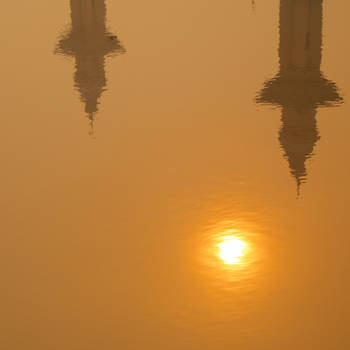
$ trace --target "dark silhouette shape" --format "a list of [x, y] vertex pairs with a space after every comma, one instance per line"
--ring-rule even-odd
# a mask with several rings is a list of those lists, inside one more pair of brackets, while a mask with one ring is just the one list
[[320, 69], [322, 56], [322, 14], [323, 0], [280, 0], [280, 44], [279, 48], [280, 66], [279, 73], [269, 81], [265, 82], [264, 87], [256, 99], [257, 103], [275, 105], [282, 109], [282, 125], [279, 135], [279, 140], [285, 156], [288, 160], [291, 173], [296, 178], [298, 195], [299, 196], [301, 183], [306, 182], [307, 172], [305, 165], [306, 160], [312, 158], [315, 145], [320, 138], [317, 127], [316, 115], [318, 107], [330, 107], [341, 103], [342, 99], [335, 84], [324, 77]]
[[75, 72], [74, 77], [75, 87], [80, 93], [81, 101], [85, 103], [85, 111], [90, 121], [91, 133], [93, 132], [93, 126], [95, 115], [98, 110], [98, 101], [106, 87], [107, 82], [105, 72], [105, 57], [115, 54], [121, 54], [126, 52], [117, 37], [109, 32], [106, 27], [106, 11], [105, 0], [70, 0], [71, 14], [71, 26], [70, 30], [62, 35], [59, 40], [55, 53], [75, 58]]

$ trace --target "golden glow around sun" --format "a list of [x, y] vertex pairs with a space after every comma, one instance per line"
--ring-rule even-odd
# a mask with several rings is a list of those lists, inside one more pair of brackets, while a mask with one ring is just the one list
[[260, 228], [248, 222], [247, 221], [221, 221], [214, 225], [209, 226], [207, 230], [201, 232], [197, 242], [198, 244], [198, 261], [205, 267], [200, 272], [206, 272], [213, 278], [221, 283], [224, 283], [224, 288], [234, 288], [238, 287], [229, 284], [233, 282], [242, 282], [247, 280], [256, 276], [261, 265], [256, 263], [261, 260], [261, 241], [259, 233]]
[[229, 237], [224, 237], [222, 242], [218, 244], [219, 250], [220, 248], [219, 255], [220, 259], [224, 261], [225, 264], [229, 264], [231, 265], [240, 263], [240, 258], [244, 256], [247, 244], [240, 239], [240, 238], [232, 236], [227, 236]]

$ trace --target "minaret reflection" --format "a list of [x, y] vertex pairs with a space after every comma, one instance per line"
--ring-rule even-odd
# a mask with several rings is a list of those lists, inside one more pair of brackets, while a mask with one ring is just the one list
[[307, 172], [305, 165], [306, 160], [312, 157], [314, 146], [320, 138], [317, 127], [316, 115], [318, 107], [329, 107], [343, 102], [335, 84], [324, 77], [320, 69], [322, 54], [322, 12], [323, 0], [280, 0], [280, 44], [279, 48], [280, 64], [280, 71], [272, 80], [265, 82], [264, 87], [257, 98], [258, 103], [275, 105], [282, 108], [282, 125], [279, 135], [279, 140], [289, 164], [291, 173], [296, 179], [299, 194], [301, 184], [306, 182]]
[[75, 58], [75, 72], [74, 76], [75, 88], [80, 92], [81, 100], [85, 105], [85, 110], [90, 121], [91, 133], [93, 132], [93, 126], [95, 115], [98, 110], [98, 101], [106, 87], [107, 82], [105, 72], [105, 57], [115, 54], [120, 54], [125, 52], [125, 50], [116, 36], [107, 31], [106, 24], [106, 9], [105, 0], [70, 0], [71, 14], [71, 28], [68, 32], [61, 36], [55, 52], [61, 54]]

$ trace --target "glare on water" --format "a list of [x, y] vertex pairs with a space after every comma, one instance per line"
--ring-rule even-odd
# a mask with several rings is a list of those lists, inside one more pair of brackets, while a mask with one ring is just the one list
[[245, 255], [243, 254], [245, 253], [247, 244], [240, 239], [240, 238], [233, 236], [224, 236], [222, 242], [218, 244], [218, 246], [220, 250], [219, 255], [221, 259], [226, 263], [224, 264], [239, 264], [240, 262], [240, 258]]
[[6, 350], [81, 350], [181, 350], [296, 350], [350, 350], [350, 262], [349, 257], [350, 139], [349, 0], [223, 0], [219, 1], [185, 0], [170, 1], [152, 0], [77, 0], [35, 1], [3, 1], [0, 15], [1, 75], [0, 180], [0, 278], [0, 348]]

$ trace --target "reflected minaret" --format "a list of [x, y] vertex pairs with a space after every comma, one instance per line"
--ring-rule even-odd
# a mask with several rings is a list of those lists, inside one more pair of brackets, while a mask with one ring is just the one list
[[70, 0], [71, 14], [71, 27], [69, 31], [61, 36], [55, 52], [61, 54], [75, 58], [75, 72], [74, 77], [75, 87], [80, 93], [81, 100], [85, 105], [85, 110], [90, 121], [91, 131], [92, 133], [95, 115], [98, 110], [99, 99], [106, 88], [105, 61], [105, 57], [110, 55], [124, 53], [125, 50], [116, 36], [109, 32], [106, 27], [106, 9], [105, 0]]
[[282, 125], [279, 135], [279, 140], [285, 156], [289, 163], [291, 173], [296, 180], [299, 194], [301, 184], [306, 182], [307, 172], [305, 165], [307, 159], [312, 158], [315, 145], [320, 138], [317, 127], [316, 115], [318, 107], [330, 107], [343, 102], [334, 83], [326, 79], [321, 72], [322, 44], [322, 14], [323, 0], [280, 0], [280, 44], [279, 48], [280, 66], [279, 73], [269, 81], [265, 82], [264, 87], [257, 98], [258, 103], [275, 105], [282, 108]]

